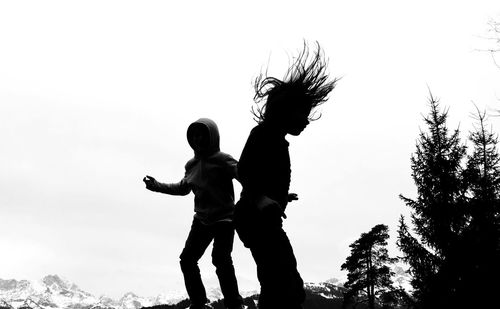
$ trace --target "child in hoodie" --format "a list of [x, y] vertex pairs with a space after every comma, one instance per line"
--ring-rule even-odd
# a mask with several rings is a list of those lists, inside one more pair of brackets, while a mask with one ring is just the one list
[[288, 202], [297, 199], [297, 195], [289, 192], [291, 169], [288, 142], [285, 138], [287, 134], [299, 136], [313, 118], [313, 108], [325, 101], [329, 93], [334, 87], [336, 80], [328, 81], [328, 76], [325, 71], [327, 65], [319, 46], [310, 59], [307, 44], [289, 68], [283, 80], [261, 75], [255, 81], [255, 102], [260, 103], [264, 100], [264, 105], [253, 111], [259, 125], [252, 129], [242, 152], [238, 165], [239, 178], [242, 185], [241, 198], [236, 205], [234, 222], [239, 236], [245, 246], [249, 248], [257, 266], [257, 275], [261, 288], [259, 303], [259, 309], [274, 309], [279, 308], [300, 309], [305, 299], [303, 281], [297, 269], [297, 264], [291, 244], [282, 226], [282, 217], [286, 218], [284, 213]]
[[219, 132], [215, 122], [206, 118], [202, 118], [189, 125], [187, 132], [187, 141], [194, 151], [194, 158], [190, 159], [185, 166], [185, 176], [179, 183], [160, 183], [150, 176], [146, 176], [143, 180], [148, 190], [173, 195], [186, 195], [192, 191], [195, 195], [194, 202], [195, 213], [190, 232], [180, 257], [180, 263], [184, 278], [186, 288], [191, 301], [191, 309], [208, 308], [205, 288], [202, 282], [198, 262], [213, 239], [212, 263], [216, 268], [216, 272], [224, 298], [224, 303], [227, 308], [233, 309], [242, 308], [242, 299], [239, 294], [237, 282], [231, 256], [233, 246], [234, 232], [232, 221], [234, 209], [234, 192], [232, 179], [237, 177], [237, 161], [227, 154], [219, 151]]

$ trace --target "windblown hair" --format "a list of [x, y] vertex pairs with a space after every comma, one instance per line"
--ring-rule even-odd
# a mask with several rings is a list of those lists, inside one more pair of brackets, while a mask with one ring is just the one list
[[253, 100], [256, 104], [251, 110], [255, 120], [260, 123], [276, 114], [284, 113], [286, 109], [293, 108], [292, 104], [300, 104], [299, 107], [309, 109], [311, 113], [308, 118], [311, 121], [319, 119], [321, 115], [317, 116], [313, 109], [327, 101], [328, 95], [334, 88], [338, 79], [330, 80], [327, 71], [328, 64], [318, 42], [316, 42], [316, 50], [311, 54], [308, 46], [305, 41], [303, 48], [297, 57], [292, 59], [291, 64], [282, 80], [272, 77], [267, 77], [267, 69], [265, 73], [261, 72], [254, 82], [255, 95]]

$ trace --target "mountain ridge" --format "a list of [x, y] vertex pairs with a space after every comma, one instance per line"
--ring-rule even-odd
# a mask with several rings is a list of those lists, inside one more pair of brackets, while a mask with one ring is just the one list
[[[188, 298], [186, 292], [176, 292], [168, 294], [161, 294], [149, 297], [142, 297], [132, 292], [125, 293], [120, 299], [116, 300], [104, 295], [97, 297], [81, 289], [74, 283], [64, 278], [57, 275], [48, 275], [39, 280], [30, 280], [0, 279], [0, 309], [8, 305], [14, 308], [20, 308], [26, 305], [31, 308], [36, 308], [36, 305], [43, 309], [57, 309], [61, 308], [70, 309], [131, 309], [164, 307], [168, 308], [176, 308], [175, 306]], [[336, 279], [331, 279], [326, 282], [318, 283], [306, 283], [305, 286], [308, 293], [318, 295], [326, 299], [336, 299], [342, 296], [342, 287], [333, 283], [339, 281]], [[216, 304], [221, 301], [222, 294], [219, 288], [212, 288], [207, 290], [208, 297], [212, 303]], [[241, 294], [248, 299], [257, 299], [258, 291], [248, 291]]]

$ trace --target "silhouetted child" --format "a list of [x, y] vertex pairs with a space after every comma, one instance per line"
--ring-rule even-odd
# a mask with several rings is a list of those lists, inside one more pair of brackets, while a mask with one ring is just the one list
[[[288, 148], [289, 144], [285, 138], [287, 134], [298, 136], [313, 119], [312, 109], [326, 101], [328, 95], [335, 85], [336, 79], [328, 82], [327, 65], [319, 45], [311, 57], [307, 46], [304, 42], [304, 48], [288, 70], [283, 80], [261, 75], [256, 79], [254, 84], [256, 93], [254, 99], [258, 108], [252, 110], [258, 125], [252, 129], [242, 152], [238, 166], [239, 178], [243, 188], [240, 199], [236, 205], [235, 216], [235, 227], [244, 245], [250, 249], [257, 266], [257, 273], [261, 288], [259, 303], [259, 309], [280, 308], [292, 309], [301, 308], [305, 298], [303, 282], [297, 269], [297, 263], [289, 240], [282, 227], [282, 217], [287, 218], [284, 214], [288, 202], [297, 199], [297, 195], [289, 193], [291, 174], [290, 160]], [[257, 104], [264, 102], [263, 107]]]
[[213, 239], [212, 263], [216, 268], [216, 272], [224, 298], [224, 303], [227, 308], [242, 308], [242, 299], [238, 291], [238, 287], [231, 256], [234, 237], [234, 229], [232, 221], [234, 210], [234, 193], [232, 179], [237, 177], [237, 161], [227, 154], [219, 151], [219, 132], [215, 122], [206, 118], [201, 118], [190, 125], [187, 131], [187, 139], [194, 152], [194, 158], [190, 159], [185, 166], [185, 176], [179, 183], [160, 183], [150, 176], [146, 176], [143, 180], [148, 190], [174, 195], [186, 195], [192, 191], [195, 195], [194, 202], [195, 213], [190, 232], [180, 257], [180, 263], [184, 278], [186, 288], [191, 301], [191, 309], [210, 308], [206, 305], [208, 301], [205, 289], [201, 279], [198, 262]]

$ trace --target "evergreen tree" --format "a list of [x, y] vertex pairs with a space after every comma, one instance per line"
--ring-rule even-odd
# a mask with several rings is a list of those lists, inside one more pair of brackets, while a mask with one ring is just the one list
[[344, 294], [344, 305], [353, 302], [356, 304], [361, 303], [366, 303], [369, 308], [375, 308], [376, 301], [381, 302], [380, 298], [383, 294], [385, 299], [387, 299], [388, 293], [393, 290], [391, 277], [395, 274], [390, 269], [388, 265], [396, 260], [389, 257], [387, 250], [388, 228], [386, 225], [380, 224], [374, 227], [367, 233], [362, 233], [359, 239], [350, 245], [351, 250], [351, 254], [347, 257], [346, 262], [340, 268], [348, 271], [348, 280], [344, 286], [347, 290]]
[[468, 207], [467, 211], [469, 224], [462, 243], [464, 264], [462, 268], [462, 283], [459, 287], [459, 293], [462, 304], [468, 303], [470, 305], [491, 302], [494, 294], [500, 287], [497, 279], [500, 275], [500, 230], [500, 157], [497, 149], [498, 137], [486, 128], [486, 113], [478, 110], [476, 118], [477, 122], [475, 129], [470, 135], [469, 139], [473, 145], [473, 152], [468, 158], [464, 177], [468, 185]]
[[411, 218], [413, 226], [413, 231], [419, 237], [413, 236], [403, 217], [401, 217], [398, 235], [398, 245], [403, 253], [403, 259], [410, 265], [410, 272], [413, 277], [412, 282], [417, 307], [426, 308], [444, 308], [448, 306], [456, 290], [455, 286], [457, 281], [457, 250], [460, 237], [466, 225], [465, 206], [465, 188], [462, 176], [462, 162], [466, 153], [466, 148], [460, 141], [458, 128], [450, 134], [447, 127], [447, 111], [442, 112], [436, 99], [431, 94], [430, 99], [430, 113], [424, 119], [429, 132], [421, 132], [416, 147], [416, 151], [411, 158], [412, 177], [417, 189], [417, 199], [412, 199], [399, 195], [405, 204], [412, 209]]

